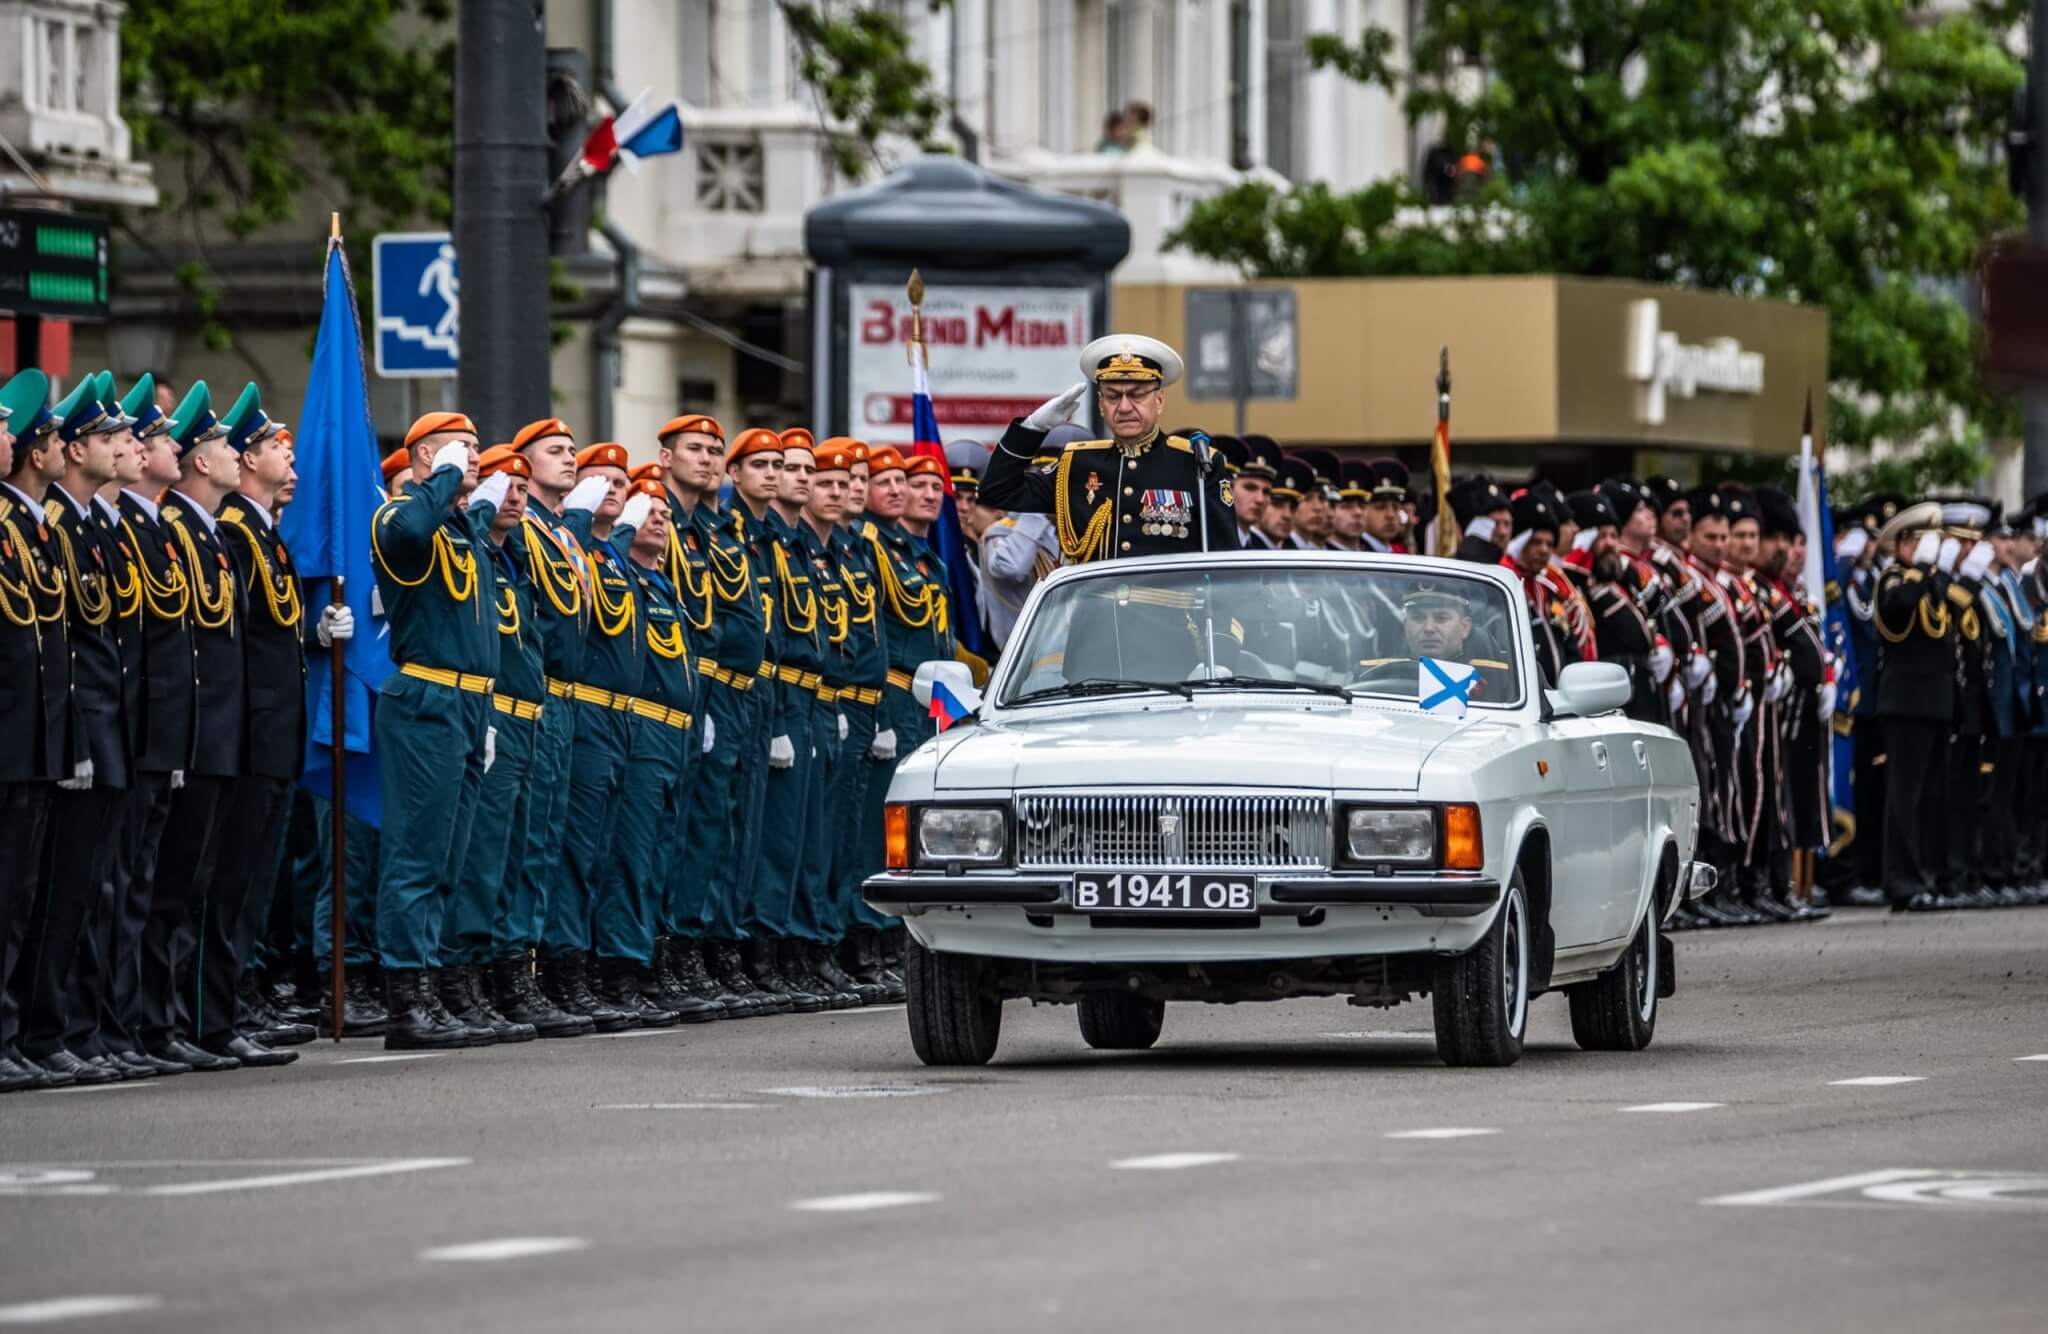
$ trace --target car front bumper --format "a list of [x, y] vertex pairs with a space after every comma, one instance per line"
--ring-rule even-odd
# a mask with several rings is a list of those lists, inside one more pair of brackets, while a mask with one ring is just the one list
[[[1435, 872], [1379, 874], [1333, 871], [1313, 873], [1255, 874], [1255, 912], [1261, 916], [1305, 917], [1323, 908], [1409, 908], [1426, 917], [1470, 917], [1486, 913], [1500, 900], [1500, 882], [1477, 873]], [[1054, 872], [972, 871], [952, 875], [927, 871], [894, 871], [870, 877], [863, 884], [864, 899], [879, 912], [910, 917], [935, 909], [1006, 906], [1021, 908], [1036, 916], [1099, 916], [1072, 908], [1070, 874]], [[1124, 920], [1144, 915], [1114, 914]]]

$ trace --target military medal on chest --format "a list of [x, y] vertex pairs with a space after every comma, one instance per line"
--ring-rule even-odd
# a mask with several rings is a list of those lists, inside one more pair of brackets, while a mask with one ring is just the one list
[[1193, 517], [1193, 499], [1191, 493], [1172, 489], [1147, 489], [1140, 495], [1140, 515], [1141, 529], [1146, 535], [1184, 538], [1188, 535], [1190, 523]]

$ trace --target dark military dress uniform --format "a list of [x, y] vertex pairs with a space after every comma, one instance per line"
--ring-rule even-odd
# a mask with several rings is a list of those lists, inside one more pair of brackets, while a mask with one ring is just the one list
[[1885, 831], [1884, 890], [1895, 910], [1917, 902], [1929, 907], [1941, 868], [1929, 861], [1928, 825], [1945, 817], [1939, 803], [1928, 803], [1930, 777], [1944, 771], [1943, 752], [1955, 719], [1957, 684], [1954, 613], [1949, 601], [1950, 577], [1936, 568], [1900, 563], [1887, 568], [1878, 581], [1873, 619], [1880, 638], [1879, 717], [1883, 719], [1887, 770]]
[[1067, 445], [1050, 468], [1031, 466], [1046, 435], [1014, 421], [990, 458], [981, 488], [981, 502], [996, 509], [1053, 514], [1063, 555], [1068, 564], [1124, 557], [1238, 549], [1237, 528], [1222, 464], [1200, 443], [1181, 436], [1155, 436], [1130, 444], [1111, 440], [1076, 441]]

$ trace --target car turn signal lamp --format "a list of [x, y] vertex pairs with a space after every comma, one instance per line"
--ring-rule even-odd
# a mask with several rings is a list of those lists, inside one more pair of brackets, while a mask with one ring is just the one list
[[1444, 833], [1444, 866], [1448, 869], [1481, 871], [1484, 865], [1484, 855], [1479, 808], [1471, 804], [1450, 804], [1443, 807]]
[[910, 827], [910, 809], [907, 805], [893, 803], [885, 805], [884, 820], [885, 846], [885, 867], [890, 870], [908, 870], [911, 866]]

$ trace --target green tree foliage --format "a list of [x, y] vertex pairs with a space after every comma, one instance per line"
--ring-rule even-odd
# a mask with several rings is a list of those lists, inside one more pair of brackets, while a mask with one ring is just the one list
[[[799, 78], [815, 92], [821, 113], [833, 128], [829, 136], [836, 167], [850, 179], [861, 179], [874, 156], [875, 144], [886, 136], [899, 136], [928, 146], [947, 109], [943, 100], [931, 90], [932, 71], [915, 57], [910, 35], [897, 15], [880, 6], [777, 0], [797, 54]], [[930, 12], [950, 7], [951, 0], [926, 0]]]
[[1821, 304], [1830, 312], [1831, 426], [1838, 442], [1953, 446], [1930, 453], [1955, 485], [1982, 471], [1981, 434], [2016, 430], [2015, 410], [1980, 381], [1965, 292], [1981, 244], [2020, 219], [1997, 148], [2023, 68], [2008, 45], [2026, 8], [2022, 0], [1980, 0], [1963, 11], [1936, 15], [1924, 0], [1424, 0], [1408, 67], [1396, 67], [1392, 38], [1375, 29], [1353, 44], [1325, 34], [1310, 39], [1311, 61], [1400, 94], [1410, 123], [1441, 127], [1441, 142], [1485, 153], [1495, 168], [1484, 188], [1417, 225], [1417, 192], [1400, 180], [1345, 194], [1314, 184], [1285, 191], [1251, 182], [1196, 207], [1172, 243], [1260, 276], [1555, 272], [1669, 283]]

